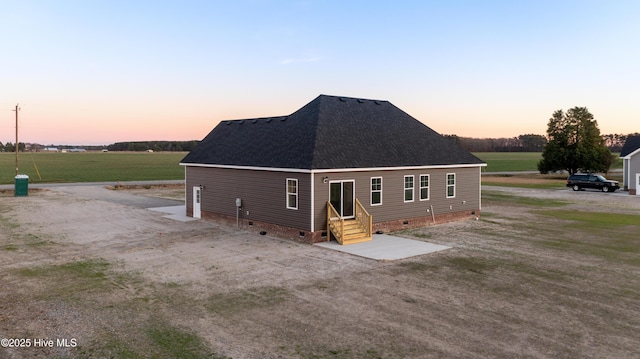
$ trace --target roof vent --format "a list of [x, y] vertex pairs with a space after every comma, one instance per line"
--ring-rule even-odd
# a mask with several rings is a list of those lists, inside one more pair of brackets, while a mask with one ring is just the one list
[[288, 116], [284, 116], [286, 117], [282, 117], [280, 120], [280, 121], [284, 121], [283, 122], [287, 120]]
[[239, 122], [238, 120], [238, 124], [240, 124], [240, 125], [244, 123], [244, 120], [240, 120]]
[[346, 99], [343, 97], [339, 97], [339, 101], [344, 102], [346, 102]]
[[231, 123], [231, 121], [225, 121], [225, 125], [230, 125]]
[[358, 99], [357, 102], [360, 103], [364, 103], [364, 100], [362, 99]]
[[255, 119], [251, 121], [253, 124], [257, 123], [257, 119]]
[[270, 123], [272, 120], [272, 118], [269, 118], [265, 120], [267, 121], [265, 122]]
[[377, 105], [381, 105], [380, 101], [377, 101], [377, 100], [373, 102]]

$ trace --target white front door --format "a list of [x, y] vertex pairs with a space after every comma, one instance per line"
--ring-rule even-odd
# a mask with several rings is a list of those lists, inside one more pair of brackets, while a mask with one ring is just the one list
[[639, 196], [640, 196], [640, 173], [636, 173], [636, 179], [635, 183], [636, 195]]
[[194, 186], [193, 189], [193, 218], [201, 218], [201, 188], [198, 186]]

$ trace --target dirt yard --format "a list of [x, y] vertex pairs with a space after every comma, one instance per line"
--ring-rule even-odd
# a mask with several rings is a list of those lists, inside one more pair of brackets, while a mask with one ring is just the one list
[[[74, 194], [74, 190], [53, 188], [18, 198], [4, 195], [0, 200], [0, 338], [4, 338], [0, 358], [371, 358], [636, 358], [640, 350], [640, 197], [617, 194], [491, 187], [484, 190], [482, 219], [395, 233], [403, 236], [454, 247], [444, 251], [393, 262], [379, 262], [304, 244], [238, 230], [207, 221], [180, 222], [162, 217], [162, 213], [117, 203]], [[180, 197], [180, 189], [170, 188], [163, 190], [141, 188], [126, 192], [131, 196]]]

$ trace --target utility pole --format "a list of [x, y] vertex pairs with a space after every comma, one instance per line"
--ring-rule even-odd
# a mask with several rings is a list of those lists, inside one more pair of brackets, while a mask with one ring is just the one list
[[15, 118], [16, 125], [15, 126], [16, 133], [15, 148], [15, 159], [16, 173], [16, 177], [18, 174], [18, 153], [19, 149], [18, 140], [18, 114], [20, 109], [18, 103], [15, 107]]

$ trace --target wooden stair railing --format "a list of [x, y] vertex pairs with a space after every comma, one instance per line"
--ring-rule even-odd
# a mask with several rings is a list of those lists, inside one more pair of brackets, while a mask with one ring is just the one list
[[329, 230], [335, 237], [338, 243], [342, 244], [342, 235], [344, 232], [344, 220], [333, 206], [329, 200], [327, 203], [327, 226]]
[[356, 214], [355, 219], [357, 220], [369, 239], [373, 238], [372, 237], [372, 216], [368, 213], [364, 207], [356, 197], [355, 202], [355, 210]]
[[357, 243], [372, 240], [372, 217], [363, 207], [360, 202], [356, 198], [355, 209], [355, 219], [346, 220], [340, 216], [340, 215], [330, 202], [327, 202], [327, 225], [328, 229], [334, 236], [338, 242], [343, 245]]

